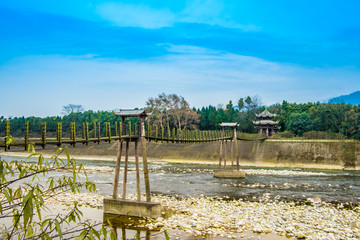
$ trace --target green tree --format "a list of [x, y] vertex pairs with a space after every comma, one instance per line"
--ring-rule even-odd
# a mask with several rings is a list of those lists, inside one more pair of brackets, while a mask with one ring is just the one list
[[298, 136], [302, 136], [303, 134], [311, 129], [311, 125], [310, 116], [306, 113], [294, 113], [292, 114], [291, 114], [288, 121], [286, 125], [286, 130], [295, 132]]

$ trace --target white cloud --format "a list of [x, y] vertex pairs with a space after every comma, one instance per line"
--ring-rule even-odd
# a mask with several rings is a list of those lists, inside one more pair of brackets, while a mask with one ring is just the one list
[[[179, 94], [183, 96], [194, 106], [199, 107], [210, 105], [226, 104], [230, 100], [236, 101], [241, 97], [258, 95], [262, 98], [264, 103], [268, 105], [283, 101], [298, 102], [319, 101], [346, 93], [350, 93], [360, 89], [360, 70], [343, 68], [335, 69], [308, 69], [297, 66], [271, 62], [253, 57], [224, 53], [188, 46], [171, 46], [176, 53], [156, 58], [143, 60], [123, 61], [112, 59], [105, 59], [64, 56], [35, 56], [18, 59], [0, 68], [0, 77], [2, 84], [2, 98], [10, 101], [0, 103], [0, 108], [5, 116], [35, 115], [40, 116], [60, 114], [61, 107], [70, 103], [82, 104], [87, 109], [100, 110], [109, 110], [119, 108], [143, 107], [147, 99], [162, 92]], [[193, 53], [189, 49], [196, 49]]]
[[114, 2], [110, 2], [99, 4], [96, 8], [99, 15], [104, 19], [118, 26], [127, 27], [138, 27], [150, 29], [154, 29], [172, 26], [176, 23], [184, 22], [191, 23], [199, 23], [213, 25], [217, 25], [230, 28], [238, 28], [247, 31], [257, 31], [261, 29], [260, 27], [250, 24], [243, 24], [235, 22], [231, 19], [231, 15], [226, 14], [226, 8], [222, 2], [217, 0], [194, 0], [192, 1], [188, 1], [185, 8], [179, 12], [173, 12], [166, 8], [159, 8], [161, 9], [152, 8], [146, 5], [139, 4], [139, 5]]
[[151, 8], [145, 5], [136, 5], [110, 2], [102, 4], [97, 7], [97, 11], [103, 18], [112, 22], [118, 26], [135, 27], [139, 27], [144, 28], [153, 29], [170, 26], [174, 23], [175, 16], [172, 12], [167, 9], [157, 9]]

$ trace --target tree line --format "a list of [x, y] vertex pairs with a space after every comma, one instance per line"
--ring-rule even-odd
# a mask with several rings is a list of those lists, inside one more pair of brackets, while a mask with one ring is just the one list
[[[238, 131], [249, 133], [257, 133], [253, 123], [256, 119], [256, 115], [266, 110], [258, 96], [241, 98], [234, 103], [231, 99], [226, 105], [211, 106], [211, 105], [200, 108], [191, 108], [189, 103], [181, 96], [174, 94], [167, 94], [163, 93], [155, 97], [149, 98], [145, 104], [146, 111], [150, 114], [148, 118], [148, 123], [152, 125], [158, 125], [159, 127], [183, 129], [218, 130], [220, 122], [235, 122], [239, 123]], [[278, 133], [274, 137], [295, 137], [318, 138], [337, 138], [360, 139], [360, 105], [324, 103], [291, 103], [285, 101], [272, 105], [266, 108], [271, 112], [276, 114], [275, 121], [279, 121], [278, 128]], [[121, 120], [112, 114], [112, 111], [94, 111], [90, 110], [84, 111], [82, 105], [76, 105], [70, 104], [63, 107], [63, 116], [47, 117], [43, 118], [35, 117], [18, 117], [10, 118], [0, 117], [0, 134], [4, 133], [6, 119], [10, 121], [12, 135], [21, 134], [24, 130], [25, 121], [29, 121], [31, 131], [41, 133], [41, 122], [47, 122], [47, 132], [56, 134], [56, 128], [58, 121], [63, 123], [63, 131], [67, 131], [66, 126], [70, 125], [70, 122], [76, 122], [77, 128], [82, 129], [82, 122], [96, 123], [102, 124], [106, 122], [113, 124]], [[130, 118], [125, 121], [130, 121], [135, 124], [139, 120], [135, 118]]]

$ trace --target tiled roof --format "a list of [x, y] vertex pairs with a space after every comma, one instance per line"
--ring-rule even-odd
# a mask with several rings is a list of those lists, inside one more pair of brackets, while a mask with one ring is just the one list
[[254, 121], [252, 122], [256, 125], [275, 125], [279, 123], [279, 121], [265, 120], [256, 120], [258, 121]]
[[262, 113], [258, 114], [256, 114], [256, 117], [274, 117], [277, 115], [272, 113], [270, 113], [266, 108]]

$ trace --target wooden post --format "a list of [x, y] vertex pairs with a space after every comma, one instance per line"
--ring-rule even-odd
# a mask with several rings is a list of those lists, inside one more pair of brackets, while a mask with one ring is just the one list
[[120, 166], [121, 160], [121, 156], [122, 152], [123, 144], [122, 140], [119, 140], [118, 147], [117, 158], [115, 172], [115, 176], [113, 192], [113, 199], [117, 199], [117, 195], [119, 179]]
[[235, 147], [235, 153], [237, 166], [237, 170], [239, 170], [239, 154], [238, 149], [237, 138], [237, 134], [236, 127], [234, 127], [233, 132], [234, 132], [233, 139]]
[[146, 135], [148, 139], [149, 139], [151, 135], [150, 130], [150, 124], [151, 123], [147, 122]]
[[234, 165], [234, 139], [232, 139], [231, 142], [231, 147], [230, 145], [231, 149], [230, 148], [231, 152], [230, 154], [231, 154], [230, 158], [231, 156], [231, 166], [233, 171]]
[[176, 142], [175, 141], [175, 128], [173, 128], [172, 131], [172, 143]]
[[181, 131], [178, 127], [177, 132], [177, 138], [180, 143], [181, 141]]
[[138, 140], [136, 140], [135, 143], [135, 156], [136, 172], [136, 177], [137, 193], [137, 200], [140, 201], [141, 201], [140, 184], [140, 175], [139, 162], [138, 145]]
[[125, 158], [124, 173], [123, 182], [123, 186], [122, 199], [125, 200], [126, 198], [126, 193], [127, 181], [128, 165], [129, 146], [129, 141], [130, 139], [126, 141]]
[[129, 128], [129, 135], [128, 133], [129, 137], [130, 139], [132, 134], [132, 132], [131, 134], [132, 130], [131, 121], [128, 122]]
[[[105, 128], [105, 138], [108, 138], [108, 126], [107, 122], [104, 122]], [[105, 141], [106, 143], [106, 140]]]
[[140, 119], [140, 139], [142, 146], [143, 162], [144, 178], [145, 184], [146, 200], [147, 202], [151, 202], [150, 190], [149, 175], [147, 161], [147, 151], [146, 147], [145, 130], [145, 125], [144, 120], [145, 122], [145, 117], [141, 116]]
[[82, 142], [84, 145], [86, 137], [85, 122], [83, 122], [82, 125], [82, 136], [83, 140]]
[[28, 149], [29, 139], [29, 121], [26, 121], [25, 124], [25, 130], [24, 137], [25, 151], [29, 150]]
[[155, 125], [155, 140], [157, 143], [158, 137], [158, 125]]
[[109, 144], [111, 141], [111, 126], [110, 122], [107, 122], [108, 126], [108, 132]]
[[96, 137], [97, 133], [96, 135], [97, 131], [97, 122], [93, 122], [94, 132], [94, 138], [96, 138]]
[[120, 122], [119, 125], [119, 137], [121, 140], [122, 134], [122, 128], [123, 122]]
[[46, 122], [42, 122], [42, 148], [44, 149], [46, 145]]
[[169, 142], [171, 134], [171, 133], [170, 130], [171, 132], [169, 124], [167, 124], [167, 142]]
[[71, 124], [72, 128], [71, 126], [72, 134], [72, 144], [74, 148], [76, 144], [76, 127], [75, 123], [76, 124], [75, 122], [71, 122]]
[[97, 133], [98, 137], [98, 144], [100, 144], [101, 136], [101, 132], [100, 125], [101, 127], [100, 122], [97, 122], [97, 127], [98, 135]]
[[56, 144], [60, 147], [62, 143], [62, 122], [58, 122], [57, 125], [57, 140], [58, 144]]
[[10, 149], [10, 145], [8, 144], [10, 136], [10, 122], [8, 119], [5, 123], [5, 151], [8, 151]]
[[223, 150], [224, 154], [224, 169], [226, 169], [226, 159], [227, 161], [226, 157], [227, 153], [226, 155], [227, 151], [227, 140], [224, 140], [224, 152]]
[[90, 123], [86, 122], [86, 136], [85, 134], [86, 140], [86, 146], [88, 146], [89, 142], [89, 124]]
[[[220, 170], [221, 166], [223, 152], [223, 139], [221, 139], [220, 142], [219, 158], [219, 165], [218, 167]], [[224, 127], [222, 128], [223, 130], [224, 133]]]
[[163, 143], [164, 139], [164, 128], [162, 124], [161, 125], [161, 143]]
[[118, 136], [118, 122], [115, 122], [115, 136]]
[[120, 132], [121, 130], [121, 135], [124, 134], [126, 135], [126, 130], [125, 117], [122, 117], [121, 127]]

